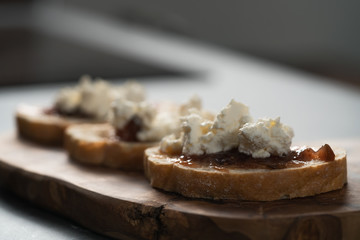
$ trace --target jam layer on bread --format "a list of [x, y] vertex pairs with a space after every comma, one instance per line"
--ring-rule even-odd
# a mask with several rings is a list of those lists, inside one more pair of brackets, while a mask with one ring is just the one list
[[335, 160], [335, 154], [329, 145], [325, 144], [316, 151], [311, 148], [302, 148], [294, 147], [286, 156], [271, 156], [267, 158], [253, 158], [249, 155], [240, 152], [236, 149], [228, 151], [210, 154], [198, 155], [190, 155], [170, 156], [174, 161], [182, 165], [195, 168], [207, 167], [209, 166], [215, 169], [221, 170], [240, 169], [280, 169], [301, 167], [312, 161], [322, 161], [329, 162]]

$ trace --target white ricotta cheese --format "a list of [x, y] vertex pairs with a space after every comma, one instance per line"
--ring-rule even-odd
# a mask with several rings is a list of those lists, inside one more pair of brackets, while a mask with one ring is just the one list
[[115, 100], [119, 98], [125, 99], [130, 101], [139, 102], [143, 101], [145, 98], [145, 91], [143, 86], [134, 81], [129, 81], [121, 86], [113, 86], [101, 79], [96, 79], [93, 82], [90, 76], [85, 75], [80, 78], [80, 84], [72, 88], [65, 88], [60, 91], [55, 101], [55, 106], [65, 112], [69, 112], [70, 113], [78, 110], [100, 120], [108, 120], [111, 111], [111, 103]]
[[164, 111], [160, 111], [153, 105], [146, 101], [142, 102], [134, 102], [121, 98], [114, 101], [113, 106], [113, 123], [114, 127], [118, 129], [122, 129], [130, 120], [136, 116], [140, 119], [142, 124], [141, 129], [137, 134], [137, 138], [141, 141], [159, 141], [163, 137], [174, 132], [177, 128], [178, 122], [179, 120], [176, 114], [174, 114], [170, 111], [168, 112]]
[[111, 89], [108, 83], [103, 80], [98, 79], [93, 82], [92, 83], [90, 78], [82, 78], [80, 84], [79, 89], [81, 96], [81, 100], [79, 106], [80, 111], [88, 114], [93, 117], [97, 119], [106, 119], [108, 115], [110, 109], [110, 105], [113, 99], [111, 95], [109, 94]]
[[182, 118], [182, 135], [178, 138], [174, 135], [164, 138], [161, 143], [161, 151], [172, 154], [179, 152], [180, 147], [182, 153], [192, 155], [197, 155], [215, 153], [223, 151], [227, 151], [236, 148], [241, 152], [251, 155], [255, 158], [264, 158], [273, 155], [282, 156], [290, 151], [291, 140], [294, 135], [291, 128], [280, 123], [280, 119], [261, 119], [253, 123], [247, 106], [239, 102], [232, 100], [216, 117], [214, 121], [207, 120], [196, 111], [190, 112], [190, 114]]
[[241, 103], [231, 99], [231, 102], [217, 115], [212, 127], [210, 129], [211, 131], [200, 140], [206, 144], [206, 153], [214, 153], [222, 151], [226, 151], [237, 147], [239, 143], [237, 135], [238, 135], [238, 129], [248, 122], [252, 120], [251, 116], [249, 115], [249, 111], [247, 106]]
[[145, 88], [140, 84], [133, 80], [131, 80], [126, 82], [122, 85], [118, 87], [112, 87], [111, 90], [111, 94], [113, 99], [116, 99], [120, 97], [124, 98], [130, 101], [137, 102], [141, 102], [145, 100], [146, 96]]
[[232, 100], [216, 117], [214, 122], [209, 121], [202, 118], [199, 115], [193, 114], [183, 118], [184, 123], [183, 127], [184, 135], [184, 143], [183, 152], [187, 154], [194, 154], [198, 155], [206, 153], [214, 153], [229, 150], [238, 146], [239, 140], [237, 136], [239, 128], [245, 123], [251, 120], [247, 106], [234, 100]]
[[196, 95], [194, 95], [185, 103], [180, 106], [180, 115], [183, 116], [190, 114], [190, 111], [201, 111], [202, 107], [202, 102], [200, 98]]
[[75, 88], [65, 88], [61, 90], [58, 92], [55, 103], [56, 108], [60, 109], [66, 112], [72, 112], [76, 110], [81, 100], [81, 96], [79, 91]]
[[251, 155], [255, 158], [265, 158], [271, 155], [281, 156], [287, 154], [290, 150], [291, 141], [294, 135], [293, 130], [289, 127], [280, 123], [280, 118], [272, 119], [265, 119], [260, 119], [254, 123], [247, 123], [240, 129], [238, 137], [239, 137], [239, 151]]
[[160, 151], [172, 154], [181, 154], [183, 146], [183, 135], [182, 133], [178, 139], [175, 134], [171, 134], [171, 135], [166, 136], [161, 140], [160, 145]]
[[[121, 98], [116, 100], [113, 105], [113, 124], [116, 128], [121, 129], [135, 116], [139, 117], [142, 121], [141, 129], [137, 134], [137, 138], [141, 141], [160, 141], [165, 135], [174, 134], [179, 137], [181, 129], [181, 123], [180, 119], [183, 114], [187, 114], [191, 112], [202, 114], [201, 101], [196, 95], [187, 102], [179, 106], [174, 104], [165, 103], [156, 107], [146, 102], [132, 102]], [[208, 118], [209, 113], [206, 113]]]
[[199, 155], [204, 153], [205, 150], [203, 145], [200, 139], [207, 131], [207, 126], [209, 125], [204, 124], [204, 120], [200, 115], [193, 113], [188, 116], [183, 118], [183, 123], [182, 128], [184, 133], [183, 148], [182, 152], [184, 153], [191, 154], [195, 154]]
[[138, 139], [142, 141], [160, 141], [163, 137], [172, 133], [178, 134], [180, 131], [180, 122], [178, 113], [174, 110], [172, 111], [157, 111], [152, 121], [148, 126], [144, 126], [142, 130], [137, 135]]

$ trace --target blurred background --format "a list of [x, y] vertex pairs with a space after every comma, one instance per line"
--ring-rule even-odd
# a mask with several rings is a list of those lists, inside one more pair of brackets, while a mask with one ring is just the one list
[[[114, 26], [107, 32], [116, 32], [116, 25], [121, 28], [138, 27], [165, 33], [182, 38], [187, 38], [231, 51], [282, 64], [295, 68], [336, 79], [356, 87], [360, 87], [360, 26], [359, 1], [351, 1], [341, 2], [333, 0], [307, 1], [240, 1], [236, 0], [220, 1], [212, 1], [200, 0], [196, 1], [136, 0], [70, 0], [37, 1], [5, 0], [0, 2], [0, 86], [44, 82], [75, 81], [83, 73], [110, 78], [189, 74], [207, 70], [189, 66], [185, 67], [178, 62], [173, 63], [167, 60], [161, 60], [136, 51], [116, 46], [121, 38], [108, 39], [106, 43], [95, 39], [111, 37], [99, 35], [96, 31], [105, 20], [108, 26]], [[122, 46], [133, 45], [135, 40], [127, 38]], [[76, 31], [72, 30], [76, 24], [80, 24]], [[156, 52], [162, 49], [151, 49]], [[89, 24], [82, 24], [82, 20]]]
[[168, 100], [184, 102], [195, 93], [203, 99], [204, 107], [215, 112], [219, 111], [233, 98], [250, 106], [250, 112], [254, 118], [281, 116], [282, 121], [295, 129], [295, 141], [356, 137], [360, 136], [358, 124], [360, 117], [360, 27], [359, 1], [338, 2], [333, 0], [305, 1], [293, 1], [277, 0], [269, 2], [259, 1], [176, 1], [154, 0], [150, 2], [143, 0], [56, 0], [48, 1], [0, 0], [0, 107], [5, 114], [0, 123], [0, 132], [14, 128], [13, 113], [19, 103], [25, 102], [30, 104], [50, 106], [59, 88], [78, 82], [80, 75], [86, 74], [121, 83], [130, 78], [135, 78], [146, 87], [150, 99], [155, 101]]

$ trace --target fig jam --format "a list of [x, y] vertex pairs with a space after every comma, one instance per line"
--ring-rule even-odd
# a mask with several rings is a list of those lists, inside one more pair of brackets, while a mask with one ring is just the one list
[[300, 148], [292, 149], [290, 153], [284, 156], [271, 156], [267, 158], [254, 158], [249, 155], [240, 152], [236, 149], [228, 151], [211, 154], [197, 155], [182, 155], [176, 158], [179, 164], [191, 167], [198, 168], [204, 166], [209, 166], [215, 169], [221, 170], [238, 169], [275, 169], [294, 168], [304, 166], [308, 162], [314, 160], [329, 162], [335, 160], [335, 154], [329, 145], [325, 144], [317, 151], [315, 151], [311, 148]]
[[117, 129], [116, 131], [116, 135], [119, 139], [120, 140], [130, 142], [139, 142], [139, 139], [137, 138], [137, 134], [142, 128], [142, 121], [140, 117], [135, 116], [130, 120], [129, 120], [125, 126], [121, 129]]

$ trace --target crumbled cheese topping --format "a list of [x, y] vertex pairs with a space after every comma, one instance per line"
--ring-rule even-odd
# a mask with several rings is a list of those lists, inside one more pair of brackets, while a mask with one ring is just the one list
[[185, 116], [189, 114], [192, 111], [201, 111], [202, 107], [202, 102], [200, 98], [196, 95], [194, 95], [185, 103], [180, 106], [180, 114], [181, 116]]
[[56, 107], [66, 112], [72, 112], [77, 110], [75, 109], [77, 109], [81, 99], [81, 95], [79, 91], [77, 89], [71, 88], [64, 88], [63, 90], [62, 88], [58, 94], [55, 104]]
[[141, 130], [137, 134], [137, 138], [141, 141], [160, 141], [165, 136], [171, 134], [179, 135], [181, 131], [181, 124], [180, 117], [191, 112], [195, 112], [208, 118], [212, 115], [201, 109], [201, 102], [200, 97], [194, 96], [187, 102], [179, 106], [172, 104], [165, 103], [164, 105], [158, 105], [157, 107], [147, 102], [132, 102], [122, 99], [116, 100], [113, 104], [113, 124], [115, 128], [122, 129], [130, 120], [136, 116], [142, 120]]
[[252, 123], [247, 123], [240, 129], [239, 134], [239, 141], [240, 143], [238, 148], [240, 152], [252, 155], [252, 157], [257, 158], [265, 158], [271, 155], [281, 156], [287, 154], [290, 150], [291, 141], [294, 135], [293, 130], [289, 127], [280, 123], [280, 119], [279, 117], [275, 119], [260, 119], [256, 122]]
[[291, 140], [294, 135], [291, 128], [280, 123], [280, 119], [261, 119], [253, 123], [247, 106], [239, 102], [232, 100], [216, 117], [214, 121], [207, 119], [195, 112], [190, 112], [190, 114], [182, 118], [182, 131], [183, 135], [177, 139], [174, 136], [163, 138], [160, 145], [160, 151], [171, 154], [180, 153], [192, 155], [197, 155], [215, 153], [223, 151], [227, 151], [236, 148], [241, 152], [251, 155], [254, 157], [264, 158], [270, 156], [270, 154], [280, 156], [290, 151]]
[[238, 136], [238, 129], [244, 125], [247, 122], [251, 120], [247, 106], [234, 100], [232, 100], [216, 117], [213, 122], [204, 119], [200, 116], [195, 114], [191, 114], [188, 116], [183, 118], [184, 144], [182, 153], [198, 155], [206, 153], [214, 153], [229, 150], [238, 146], [239, 142]]
[[122, 97], [130, 101], [137, 102], [141, 102], [145, 100], [145, 87], [134, 80], [131, 80], [126, 82], [122, 85], [113, 89], [112, 88], [111, 95], [112, 93], [114, 99], [116, 99], [120, 97]]
[[81, 77], [79, 85], [72, 88], [63, 88], [58, 94], [55, 103], [56, 107], [65, 112], [72, 112], [79, 111], [94, 117], [95, 119], [104, 120], [108, 119], [111, 108], [111, 102], [118, 98], [124, 98], [130, 101], [139, 102], [145, 100], [145, 90], [141, 85], [133, 81], [130, 81], [121, 86], [113, 86], [101, 79], [95, 79], [93, 82], [90, 76], [86, 75]]
[[181, 154], [183, 146], [183, 138], [184, 134], [182, 133], [178, 139], [175, 134], [173, 134], [166, 136], [161, 140], [160, 147], [161, 151], [173, 154]]
[[210, 129], [210, 132], [205, 136], [203, 141], [208, 142], [209, 146], [206, 152], [209, 153], [213, 153], [221, 151], [226, 151], [232, 149], [238, 145], [238, 138], [237, 140], [238, 129], [242, 127], [245, 123], [252, 120], [251, 116], [249, 115], [249, 111], [247, 106], [239, 102], [233, 100], [217, 115], [213, 124]]
[[179, 133], [180, 131], [180, 123], [179, 116], [177, 112], [173, 110], [174, 111], [157, 111], [154, 117], [152, 122], [148, 125], [143, 127], [142, 131], [138, 132], [137, 136], [140, 141], [160, 141], [163, 137], [172, 133]]
[[112, 100], [112, 96], [110, 94], [110, 87], [108, 83], [101, 79], [97, 79], [92, 83], [90, 78], [82, 78], [80, 83], [79, 90], [81, 97], [79, 105], [79, 110], [90, 115], [97, 119], [105, 119], [110, 109], [110, 105]]
[[141, 102], [135, 102], [122, 98], [118, 98], [113, 102], [112, 107], [114, 116], [113, 117], [113, 124], [116, 128], [120, 129], [124, 127], [132, 118], [136, 116], [140, 118], [142, 122], [143, 127], [146, 128], [150, 127], [155, 116], [156, 110], [154, 106], [149, 103], [145, 101]]

